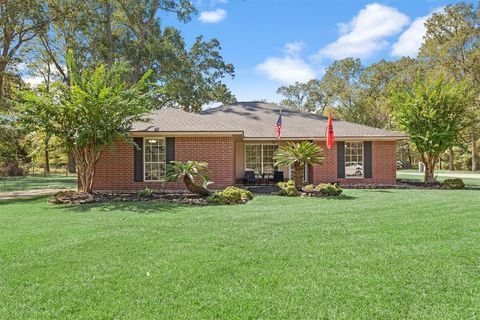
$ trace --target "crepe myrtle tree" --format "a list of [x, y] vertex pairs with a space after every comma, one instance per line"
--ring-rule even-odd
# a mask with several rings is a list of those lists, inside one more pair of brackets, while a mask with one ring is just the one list
[[449, 149], [459, 144], [467, 123], [468, 105], [472, 93], [464, 82], [457, 83], [452, 81], [446, 81], [441, 77], [436, 80], [417, 81], [410, 90], [398, 92], [393, 95], [393, 102], [397, 108], [394, 117], [400, 128], [407, 133], [419, 152], [425, 167], [424, 182], [429, 185], [435, 181], [434, 170], [439, 160], [441, 155]]
[[296, 190], [301, 190], [303, 185], [304, 175], [304, 168], [305, 164], [314, 165], [323, 163], [322, 149], [310, 141], [303, 141], [301, 142], [288, 142], [287, 145], [280, 147], [274, 152], [273, 159], [276, 161], [275, 166], [281, 166], [285, 167], [290, 166], [294, 169], [294, 179]]
[[28, 110], [28, 106], [38, 106], [39, 99], [31, 95], [26, 95], [27, 100], [25, 104], [27, 108], [26, 112], [33, 116], [40, 110], [49, 115], [49, 132], [59, 138], [66, 149], [73, 154], [77, 165], [79, 180], [79, 192], [91, 193], [95, 175], [96, 166], [101, 152], [107, 148], [113, 148], [116, 141], [130, 141], [128, 134], [128, 129], [132, 123], [143, 119], [145, 114], [149, 112], [152, 105], [151, 100], [155, 94], [155, 86], [147, 81], [152, 72], [147, 72], [138, 82], [129, 85], [125, 83], [124, 78], [129, 69], [125, 63], [116, 62], [107, 68], [103, 65], [90, 69], [78, 70], [75, 63], [73, 51], [69, 50], [67, 54], [68, 69], [71, 77], [71, 82], [69, 86], [64, 86], [50, 95], [50, 103], [42, 103], [40, 108]]
[[[207, 188], [208, 185], [212, 183], [210, 179], [208, 168], [208, 163], [206, 162], [188, 161], [184, 162], [180, 161], [172, 161], [167, 167], [167, 181], [174, 182], [179, 181], [177, 180], [182, 179], [186, 187], [190, 192], [201, 195], [206, 196], [210, 195], [210, 192]], [[198, 178], [202, 181], [202, 185], [198, 185], [195, 181], [196, 178]]]

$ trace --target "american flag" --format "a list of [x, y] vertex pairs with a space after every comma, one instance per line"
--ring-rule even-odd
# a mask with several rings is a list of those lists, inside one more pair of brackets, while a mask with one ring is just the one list
[[281, 136], [282, 119], [281, 112], [280, 110], [280, 113], [276, 122], [275, 127], [275, 131], [277, 138], [277, 140], [280, 140]]

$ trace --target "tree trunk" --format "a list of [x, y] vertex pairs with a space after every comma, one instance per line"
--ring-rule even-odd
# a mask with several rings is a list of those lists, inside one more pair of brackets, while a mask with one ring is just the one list
[[0, 101], [3, 101], [4, 95], [4, 86], [5, 80], [4, 82], [6, 66], [5, 57], [1, 57], [0, 60], [1, 61], [0, 64]]
[[94, 148], [91, 146], [87, 146], [73, 151], [78, 170], [78, 175], [80, 183], [79, 186], [79, 192], [83, 192], [91, 194], [93, 190], [92, 189], [93, 184], [94, 180], [95, 172], [96, 165], [100, 154], [100, 150], [94, 152]]
[[189, 176], [185, 175], [183, 178], [184, 183], [187, 189], [188, 190], [193, 193], [195, 194], [199, 194], [203, 196], [208, 196], [211, 194], [210, 191], [205, 188], [201, 186], [198, 186]]
[[50, 174], [49, 156], [49, 138], [46, 138], [45, 140], [44, 161], [45, 161], [44, 168], [44, 176], [46, 176]]
[[76, 173], [76, 160], [74, 155], [73, 152], [69, 152], [68, 155], [68, 161], [67, 168], [69, 173]]
[[472, 171], [477, 171], [478, 169], [478, 163], [477, 159], [478, 151], [477, 137], [475, 133], [472, 133], [471, 152], [472, 150]]
[[294, 163], [293, 167], [294, 171], [293, 175], [294, 177], [295, 186], [297, 190], [301, 191], [302, 187], [303, 187], [304, 173], [304, 164], [300, 163]]
[[450, 149], [449, 150], [449, 160], [448, 169], [449, 171], [453, 171], [455, 170], [454, 161], [454, 152], [452, 148]]
[[421, 157], [425, 165], [424, 182], [426, 185], [435, 183], [435, 177], [434, 175], [435, 165], [438, 160], [438, 157], [433, 155], [426, 155]]

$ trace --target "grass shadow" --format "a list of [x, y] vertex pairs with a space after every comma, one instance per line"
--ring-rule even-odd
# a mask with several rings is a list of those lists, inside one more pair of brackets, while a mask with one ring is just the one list
[[157, 201], [152, 201], [138, 202], [132, 201], [130, 202], [114, 202], [92, 203], [83, 204], [61, 205], [56, 205], [58, 209], [66, 211], [79, 213], [102, 212], [130, 212], [140, 214], [174, 213], [181, 209], [189, 206], [185, 205], [182, 205]]
[[330, 200], [353, 200], [358, 198], [355, 196], [354, 196], [343, 194], [336, 196], [332, 196], [320, 197], [322, 198]]

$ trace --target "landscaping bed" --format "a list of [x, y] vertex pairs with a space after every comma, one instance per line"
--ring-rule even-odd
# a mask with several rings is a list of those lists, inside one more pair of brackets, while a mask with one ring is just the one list
[[176, 193], [156, 192], [152, 193], [148, 196], [143, 196], [135, 192], [96, 192], [92, 194], [81, 193], [73, 191], [67, 191], [54, 194], [47, 202], [54, 204], [77, 204], [92, 203], [121, 202], [144, 202], [148, 201], [155, 202], [162, 202], [193, 205], [208, 205], [207, 197], [195, 194], [183, 193]]
[[90, 194], [79, 192], [72, 190], [58, 192], [47, 201], [52, 204], [75, 204], [117, 202], [141, 202], [152, 201], [181, 204], [192, 205], [225, 204], [233, 205], [234, 204], [243, 204], [253, 199], [252, 193], [247, 190], [235, 187], [227, 187], [225, 190], [213, 193], [209, 196], [205, 196], [197, 194], [181, 192], [155, 192], [151, 189], [147, 189], [136, 192], [98, 192]]

